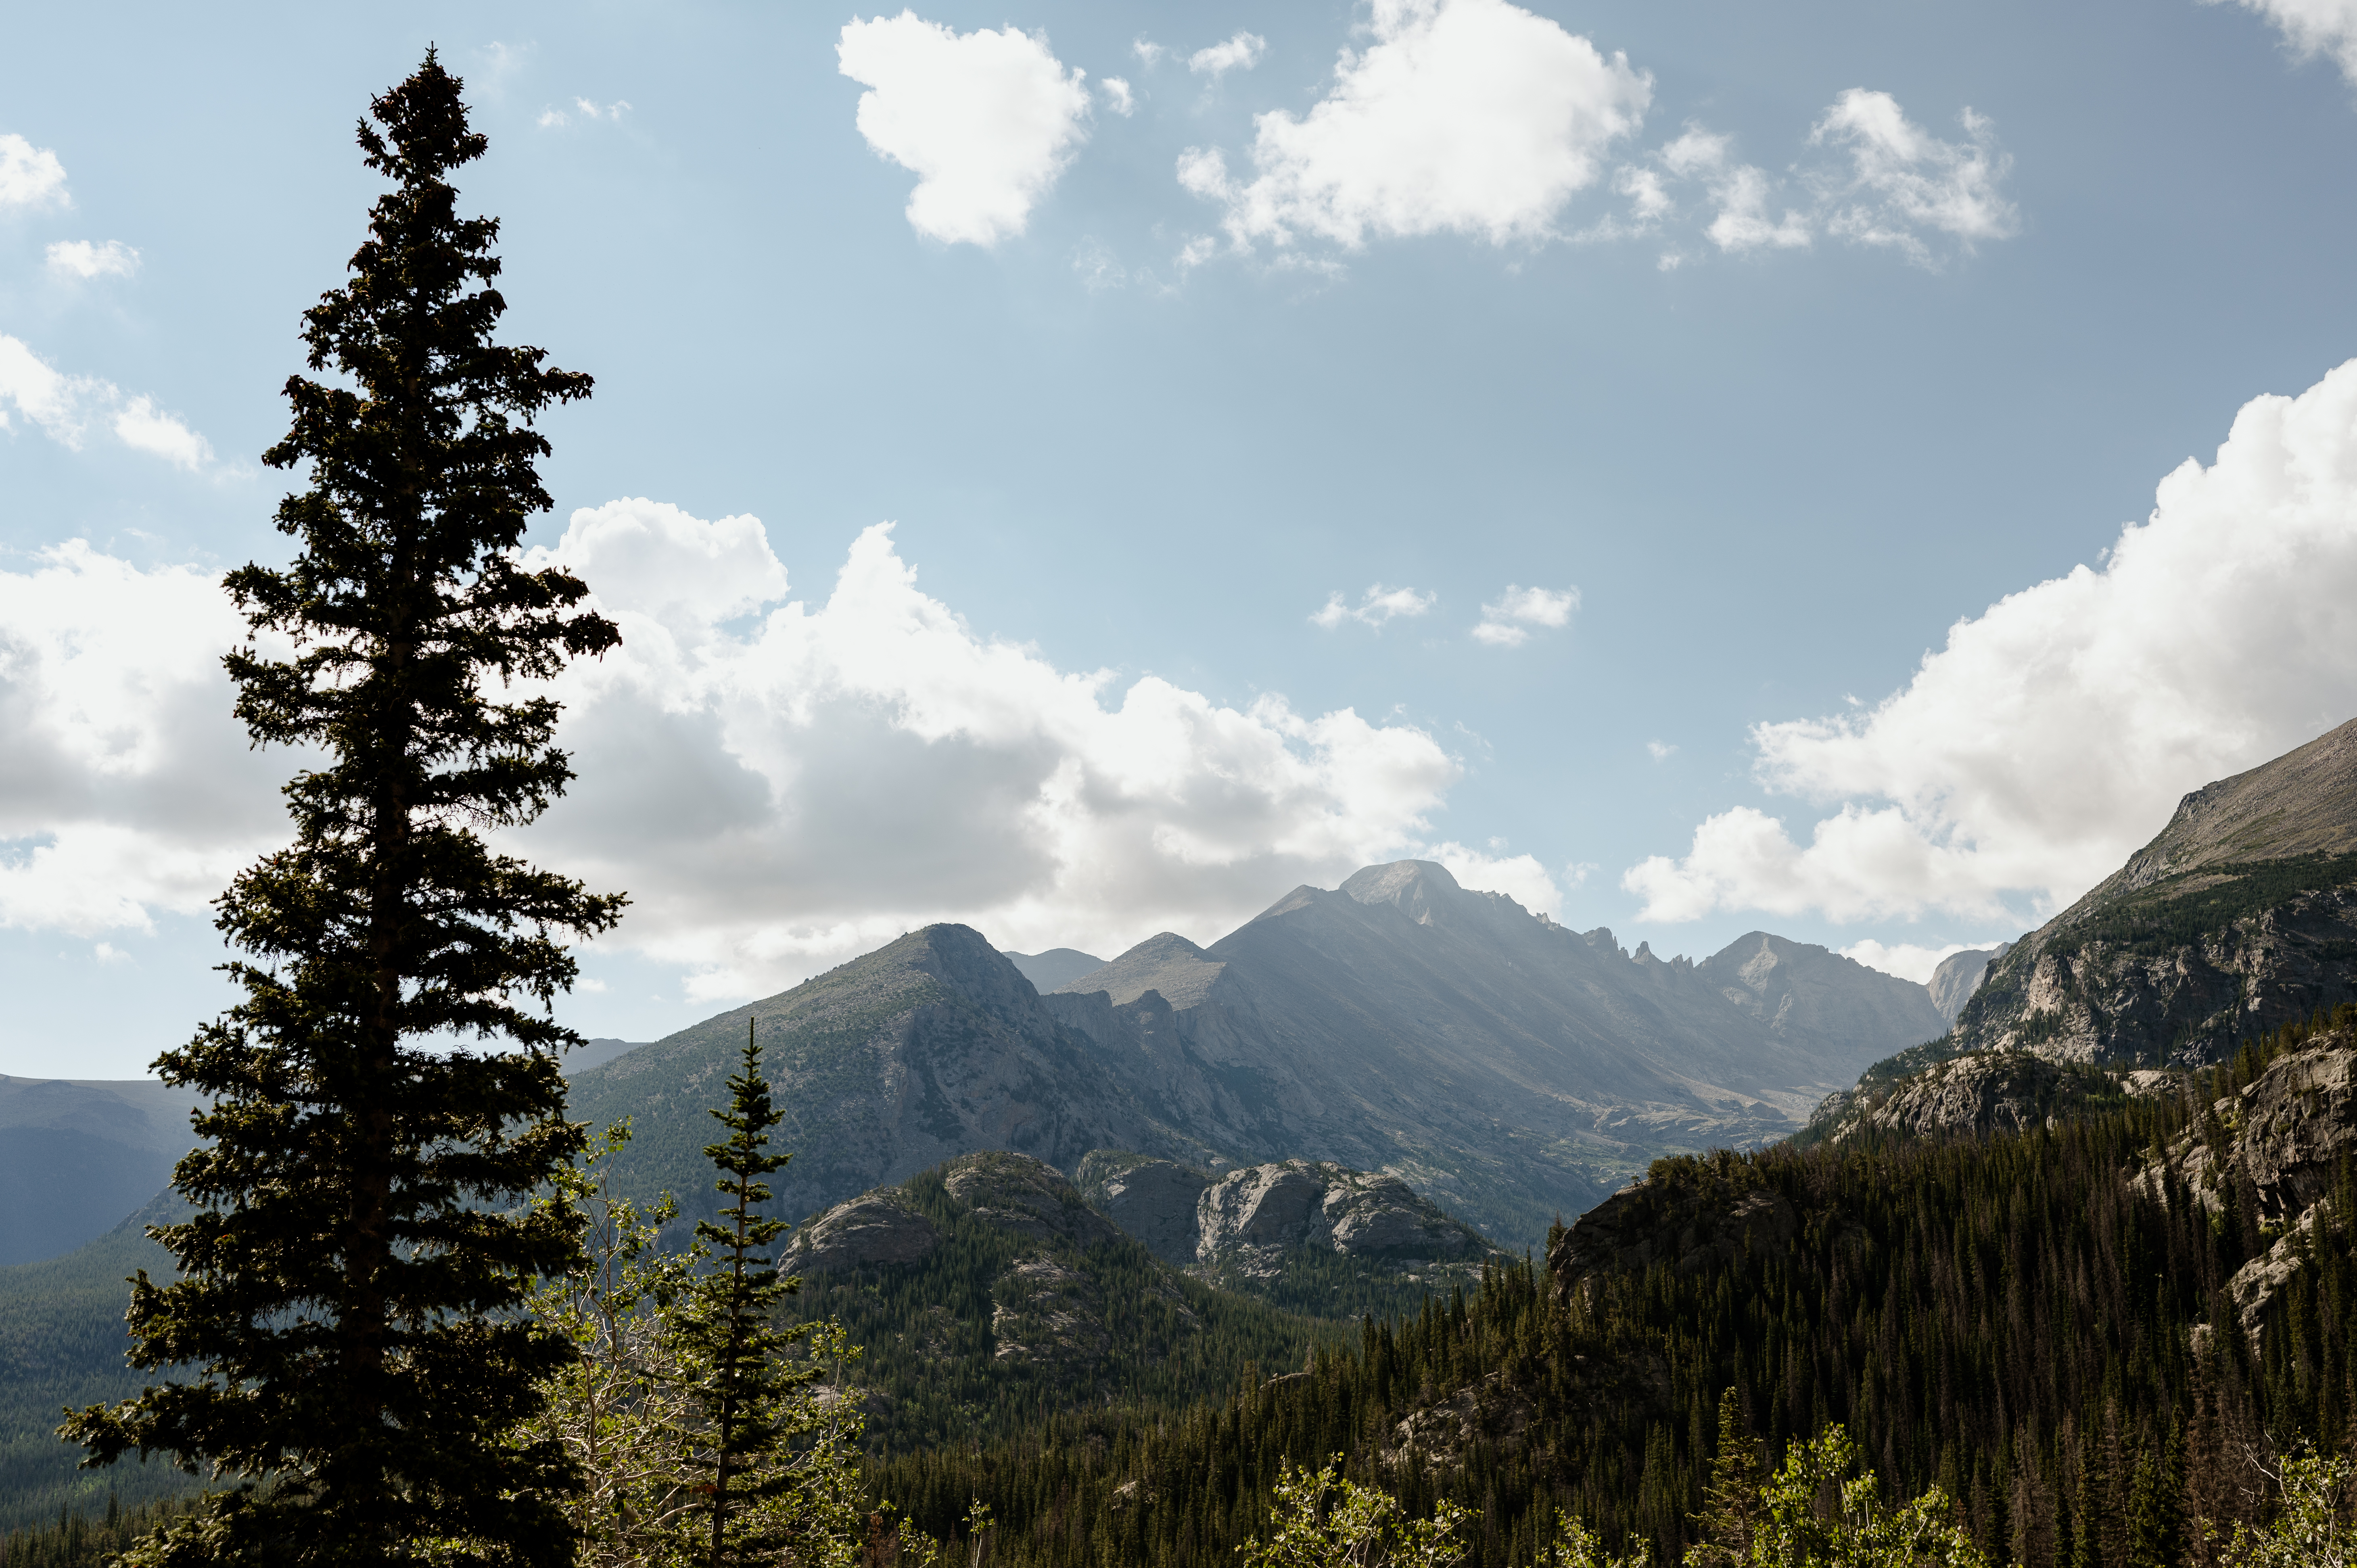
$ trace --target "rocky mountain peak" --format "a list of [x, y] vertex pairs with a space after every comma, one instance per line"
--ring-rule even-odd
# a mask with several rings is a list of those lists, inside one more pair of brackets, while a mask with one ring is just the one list
[[1146, 940], [1100, 967], [1057, 988], [1064, 993], [1083, 995], [1097, 992], [1109, 992], [1113, 1006], [1128, 1005], [1149, 991], [1157, 992], [1172, 1008], [1192, 1007], [1202, 1000], [1225, 966], [1195, 943], [1174, 932], [1163, 932]]
[[1024, 1009], [1037, 993], [1018, 968], [976, 930], [962, 924], [942, 923], [912, 932], [884, 950], [897, 955], [910, 969], [928, 975], [987, 1007], [1010, 1010]]
[[1419, 924], [1432, 925], [1469, 896], [1445, 867], [1433, 862], [1405, 860], [1362, 868], [1342, 883], [1340, 891], [1363, 905], [1392, 904]]

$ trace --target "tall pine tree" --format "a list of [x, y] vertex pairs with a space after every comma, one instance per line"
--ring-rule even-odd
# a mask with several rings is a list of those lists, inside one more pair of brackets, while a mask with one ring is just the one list
[[135, 1563], [565, 1563], [573, 1551], [564, 1500], [576, 1480], [554, 1447], [506, 1443], [569, 1347], [517, 1312], [535, 1277], [567, 1268], [580, 1251], [569, 1208], [521, 1202], [583, 1147], [565, 1111], [556, 1052], [578, 1038], [546, 1015], [576, 972], [565, 943], [612, 926], [624, 902], [491, 850], [479, 832], [529, 822], [573, 777], [552, 739], [557, 703], [493, 689], [544, 679], [619, 641], [613, 624], [578, 607], [587, 586], [562, 571], [523, 572], [514, 554], [529, 519], [551, 507], [535, 466], [551, 450], [533, 422], [550, 405], [588, 396], [590, 378], [545, 367], [544, 351], [490, 340], [502, 312], [494, 219], [457, 217], [450, 174], [484, 154], [453, 78], [430, 51], [417, 73], [372, 102], [358, 134], [367, 166], [388, 179], [346, 283], [306, 314], [302, 334], [316, 379], [291, 377], [292, 430], [264, 459], [309, 475], [276, 515], [300, 549], [284, 571], [249, 564], [226, 580], [254, 636], [226, 660], [253, 742], [313, 747], [317, 763], [286, 786], [295, 843], [242, 873], [216, 904], [243, 1000], [156, 1064], [167, 1082], [199, 1090], [213, 1102], [175, 1183], [199, 1212], [153, 1232], [179, 1260], [178, 1283], [137, 1282], [130, 1316], [135, 1365], [194, 1370], [116, 1408], [91, 1407], [68, 1423], [96, 1462], [158, 1451], [230, 1485], [135, 1556]]

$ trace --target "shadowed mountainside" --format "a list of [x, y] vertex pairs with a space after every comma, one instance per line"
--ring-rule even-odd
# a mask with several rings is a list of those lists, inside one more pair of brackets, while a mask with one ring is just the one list
[[775, 1140], [795, 1158], [771, 1180], [779, 1212], [792, 1219], [975, 1150], [1015, 1150], [1069, 1171], [1092, 1147], [1135, 1147], [1203, 1161], [1213, 1153], [1146, 1118], [1080, 1037], [1051, 1015], [1017, 968], [968, 927], [942, 924], [920, 930], [780, 994], [726, 1013], [573, 1076], [570, 1114], [598, 1126], [630, 1117], [635, 1136], [615, 1166], [627, 1190], [644, 1196], [673, 1191], [688, 1218], [711, 1211], [713, 1174], [701, 1151], [718, 1134], [706, 1109], [726, 1101], [726, 1083], [754, 1017], [775, 1101], [786, 1117]]
[[107, 1231], [164, 1188], [179, 1156], [198, 1144], [188, 1118], [202, 1098], [194, 1091], [170, 1088], [155, 1079], [107, 1080], [38, 1079], [0, 1075], [0, 1266], [60, 1256]]

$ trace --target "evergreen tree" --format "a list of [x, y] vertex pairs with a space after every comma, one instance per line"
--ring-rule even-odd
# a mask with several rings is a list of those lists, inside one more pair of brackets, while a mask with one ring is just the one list
[[242, 872], [217, 902], [218, 926], [246, 957], [225, 966], [243, 1000], [156, 1064], [167, 1083], [200, 1090], [212, 1102], [175, 1183], [199, 1209], [188, 1222], [150, 1231], [178, 1258], [178, 1283], [136, 1282], [129, 1317], [138, 1367], [193, 1366], [195, 1376], [73, 1417], [66, 1430], [103, 1464], [136, 1448], [235, 1483], [140, 1548], [137, 1563], [569, 1563], [572, 1468], [553, 1444], [507, 1442], [571, 1348], [519, 1311], [535, 1278], [572, 1268], [581, 1251], [572, 1209], [522, 1202], [583, 1147], [582, 1130], [566, 1122], [556, 1052], [579, 1038], [546, 1015], [576, 971], [565, 943], [610, 928], [625, 902], [492, 851], [477, 832], [528, 823], [564, 790], [572, 770], [551, 741], [559, 707], [545, 695], [495, 702], [487, 685], [551, 678], [569, 656], [602, 652], [619, 639], [570, 575], [521, 570], [514, 554], [529, 519], [552, 505], [534, 466], [550, 449], [533, 422], [549, 405], [587, 396], [589, 377], [544, 368], [542, 349], [498, 345], [497, 220], [457, 218], [450, 172], [483, 155], [454, 79], [430, 51], [417, 73], [373, 102], [358, 134], [367, 166], [389, 180], [344, 285], [305, 315], [309, 378], [289, 378], [292, 429], [264, 460], [310, 472], [276, 516], [300, 550], [285, 570], [250, 565], [227, 577], [253, 639], [225, 660], [253, 741], [314, 747], [317, 761], [286, 786], [295, 843]]
[[799, 1280], [781, 1275], [767, 1251], [789, 1227], [759, 1212], [772, 1194], [764, 1177], [786, 1166], [791, 1155], [768, 1153], [770, 1131], [781, 1121], [762, 1075], [754, 1020], [748, 1017], [748, 1036], [737, 1071], [729, 1079], [730, 1107], [710, 1112], [730, 1134], [704, 1151], [721, 1173], [716, 1188], [730, 1200], [715, 1221], [699, 1221], [695, 1233], [717, 1262], [692, 1290], [684, 1313], [685, 1337], [704, 1359], [703, 1404], [705, 1456], [711, 1473], [707, 1558], [713, 1568], [765, 1558], [780, 1547], [780, 1527], [792, 1512], [767, 1506], [795, 1487], [797, 1477], [780, 1452], [792, 1434], [785, 1409], [792, 1391], [818, 1376], [817, 1364], [789, 1365], [783, 1358], [809, 1327], [779, 1328], [774, 1319], [778, 1305], [799, 1289]]
[[1702, 1541], [1688, 1550], [1685, 1560], [1692, 1568], [1725, 1568], [1749, 1563], [1763, 1468], [1759, 1444], [1740, 1412], [1738, 1390], [1731, 1385], [1721, 1391], [1718, 1404], [1717, 1439], [1703, 1512], [1694, 1521]]

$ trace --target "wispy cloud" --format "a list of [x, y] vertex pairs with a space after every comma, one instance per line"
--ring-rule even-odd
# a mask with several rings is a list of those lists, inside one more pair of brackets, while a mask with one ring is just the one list
[[1188, 70], [1198, 74], [1206, 74], [1217, 79], [1232, 70], [1251, 70], [1265, 58], [1267, 47], [1265, 38], [1241, 29], [1225, 41], [1196, 51], [1188, 60]]
[[569, 109], [548, 107], [538, 116], [537, 124], [543, 128], [558, 128], [571, 124], [576, 118], [591, 123], [600, 122], [618, 123], [633, 108], [630, 102], [618, 100], [605, 105], [583, 97], [575, 97]]
[[[1683, 216], [1710, 246], [1724, 253], [1807, 250], [1820, 238], [1893, 250], [1918, 265], [1937, 271], [1951, 253], [1970, 253], [1979, 242], [2009, 238], [2019, 231], [2019, 211], [2002, 188], [2012, 162], [1997, 146], [1991, 123], [1967, 107], [1962, 113], [1963, 140], [1944, 141], [1908, 118], [1890, 93], [1853, 88], [1841, 93], [1812, 125], [1805, 145], [1821, 156], [1780, 176], [1735, 156], [1733, 137], [1690, 122], [1679, 135], [1616, 172], [1612, 187], [1627, 205], [1582, 231], [1582, 240], [1609, 241], [1667, 235]], [[1662, 258], [1664, 268], [1682, 264], [1688, 252], [1674, 247]]]
[[2288, 48], [2302, 58], [2330, 57], [2352, 84], [2357, 84], [2357, 0], [2235, 0], [2236, 4], [2266, 18], [2276, 26]]
[[96, 244], [89, 241], [54, 242], [46, 247], [46, 267], [54, 275], [88, 281], [103, 276], [130, 277], [139, 269], [140, 252], [116, 240]]
[[12, 413], [69, 449], [81, 450], [92, 423], [101, 422], [125, 446], [196, 473], [212, 466], [212, 452], [208, 443], [177, 416], [160, 409], [148, 395], [126, 396], [113, 383], [101, 378], [68, 375], [45, 361], [20, 339], [0, 333], [0, 430], [10, 429]]
[[1566, 625], [1580, 604], [1580, 595], [1576, 587], [1558, 590], [1509, 585], [1498, 600], [1481, 605], [1482, 618], [1470, 633], [1477, 641], [1498, 647], [1518, 647], [1529, 639], [1533, 628], [1559, 628]]
[[1394, 618], [1421, 617], [1437, 602], [1437, 594], [1404, 587], [1387, 589], [1378, 583], [1370, 586], [1355, 607], [1349, 605], [1342, 592], [1332, 593], [1327, 604], [1308, 618], [1314, 625], [1331, 631], [1349, 621], [1378, 628]]

